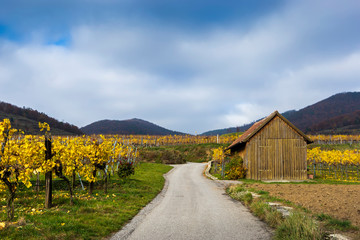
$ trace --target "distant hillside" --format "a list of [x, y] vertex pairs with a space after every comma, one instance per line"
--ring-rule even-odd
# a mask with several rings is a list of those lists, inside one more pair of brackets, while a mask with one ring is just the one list
[[[326, 130], [332, 130], [337, 131], [335, 126], [343, 127], [347, 125], [346, 118], [354, 118], [350, 115], [356, 115], [356, 113], [360, 108], [360, 92], [349, 92], [345, 93], [339, 93], [321, 101], [297, 111], [290, 112], [286, 118], [290, 121], [296, 126], [303, 131], [311, 133], [320, 132]], [[334, 118], [336, 118], [336, 125], [331, 125], [333, 124], [329, 124], [334, 121]], [[326, 125], [325, 122], [329, 122]]]
[[[360, 134], [360, 92], [348, 92], [344, 93], [339, 93], [328, 98], [299, 110], [291, 110], [283, 113], [282, 115], [286, 118], [302, 131], [313, 134], [317, 133], [320, 134]], [[202, 135], [213, 135], [234, 132], [237, 130], [244, 131], [248, 129], [253, 123], [249, 123], [240, 127], [215, 130], [203, 133]]]
[[360, 134], [360, 110], [347, 114], [342, 115], [325, 120], [311, 126], [310, 131], [323, 134]]
[[234, 127], [221, 129], [209, 131], [203, 133], [200, 135], [207, 136], [212, 136], [228, 134], [240, 132], [243, 132], [247, 130], [252, 124], [247, 124], [240, 127]]
[[86, 134], [119, 134], [148, 135], [183, 135], [183, 133], [172, 131], [143, 120], [134, 118], [129, 120], [104, 120], [98, 121], [81, 128], [82, 131]]
[[40, 134], [39, 128], [38, 126], [38, 122], [46, 122], [50, 125], [51, 129], [51, 133], [54, 135], [79, 135], [83, 134], [79, 128], [75, 126], [68, 123], [59, 122], [59, 121], [53, 118], [48, 116], [44, 113], [39, 112], [30, 108], [21, 108], [11, 104], [3, 102], [0, 102], [0, 119], [2, 120], [6, 118], [10, 119], [13, 128], [24, 130], [25, 134]]

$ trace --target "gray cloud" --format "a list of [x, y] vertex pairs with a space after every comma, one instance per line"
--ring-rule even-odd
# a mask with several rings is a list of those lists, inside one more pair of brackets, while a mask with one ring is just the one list
[[[0, 18], [0, 22], [20, 22], [13, 26], [23, 25], [30, 37], [13, 39], [0, 32], [0, 79], [2, 100], [21, 106], [27, 106], [44, 112], [58, 119], [82, 126], [104, 118], [113, 119], [142, 118], [171, 129], [192, 133], [244, 124], [270, 114], [273, 110], [285, 111], [304, 107], [338, 92], [347, 91], [360, 91], [360, 35], [356, 24], [360, 19], [358, 12], [360, 8], [358, 1], [339, 2], [335, 1], [289, 1], [274, 8], [265, 7], [261, 14], [252, 13], [239, 18], [225, 6], [230, 15], [210, 21], [208, 15], [193, 17], [179, 23], [179, 16], [187, 17], [183, 10], [176, 16], [167, 18], [145, 4], [143, 10], [136, 11], [136, 17], [130, 17], [126, 11], [119, 11], [117, 16], [114, 9], [119, 9], [120, 4], [111, 11], [111, 0], [106, 7], [97, 1], [79, 1], [74, 5], [61, 5], [57, 11], [51, 10], [55, 15], [54, 30], [51, 23], [36, 23], [41, 17], [28, 25], [13, 16]], [[98, 19], [89, 17], [96, 6], [102, 6]], [[134, 7], [127, 1], [122, 1], [121, 6], [130, 11]], [[89, 4], [82, 15], [78, 7], [84, 3]], [[70, 20], [64, 20], [64, 26], [58, 23], [66, 17], [58, 17], [68, 13]], [[37, 13], [33, 6], [29, 6], [29, 15]], [[45, 2], [38, 1], [40, 8], [47, 9]], [[195, 27], [191, 28], [188, 24], [189, 19], [194, 20]], [[48, 20], [48, 14], [38, 14]]]

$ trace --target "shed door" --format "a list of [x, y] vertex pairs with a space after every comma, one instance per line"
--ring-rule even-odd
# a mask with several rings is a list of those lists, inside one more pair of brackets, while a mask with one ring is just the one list
[[261, 179], [302, 179], [303, 172], [306, 168], [306, 164], [304, 152], [304, 144], [302, 140], [296, 139], [267, 139], [266, 142], [265, 155], [263, 159], [265, 161], [261, 161], [261, 167], [262, 173]]

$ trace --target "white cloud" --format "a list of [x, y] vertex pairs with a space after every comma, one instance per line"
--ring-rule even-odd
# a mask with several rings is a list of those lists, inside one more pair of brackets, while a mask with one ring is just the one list
[[266, 112], [267, 109], [263, 106], [251, 103], [241, 103], [235, 105], [234, 109], [231, 110], [230, 113], [225, 116], [227, 123], [231, 126], [241, 126], [245, 124], [251, 123], [251, 122], [262, 118], [270, 114], [272, 112]]
[[324, 9], [324, 1], [300, 1], [288, 3], [277, 11], [261, 17], [257, 16], [256, 21], [247, 24], [247, 28], [242, 27], [242, 22], [234, 22], [228, 26], [220, 25], [196, 31], [179, 26], [156, 23], [120, 21], [91, 23], [73, 25], [69, 30], [70, 46], [45, 45], [46, 31], [34, 31], [32, 41], [28, 43], [18, 43], [0, 40], [0, 79], [2, 100], [21, 106], [31, 107], [55, 117], [82, 126], [103, 118], [122, 119], [138, 117], [171, 129], [193, 133], [245, 124], [265, 116], [276, 110], [282, 111], [301, 108], [338, 92], [360, 90], [360, 57], [359, 34], [354, 20], [358, 20], [359, 5], [356, 1], [341, 5], [336, 1], [327, 1]]
[[347, 56], [343, 56], [332, 59], [324, 59], [324, 61], [291, 71], [284, 71], [283, 75], [278, 77], [276, 82], [271, 89], [271, 92], [279, 96], [277, 99], [283, 110], [294, 108], [296, 109], [304, 107], [308, 104], [314, 103], [328, 97], [333, 94], [349, 91], [359, 91], [360, 87], [360, 52], [355, 52]]

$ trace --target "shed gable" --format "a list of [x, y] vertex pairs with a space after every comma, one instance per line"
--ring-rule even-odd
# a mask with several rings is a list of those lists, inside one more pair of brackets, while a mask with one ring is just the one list
[[280, 117], [276, 116], [261, 129], [257, 134], [253, 136], [253, 138], [260, 139], [264, 138], [269, 139], [303, 139], [303, 137], [291, 127], [283, 120]]

